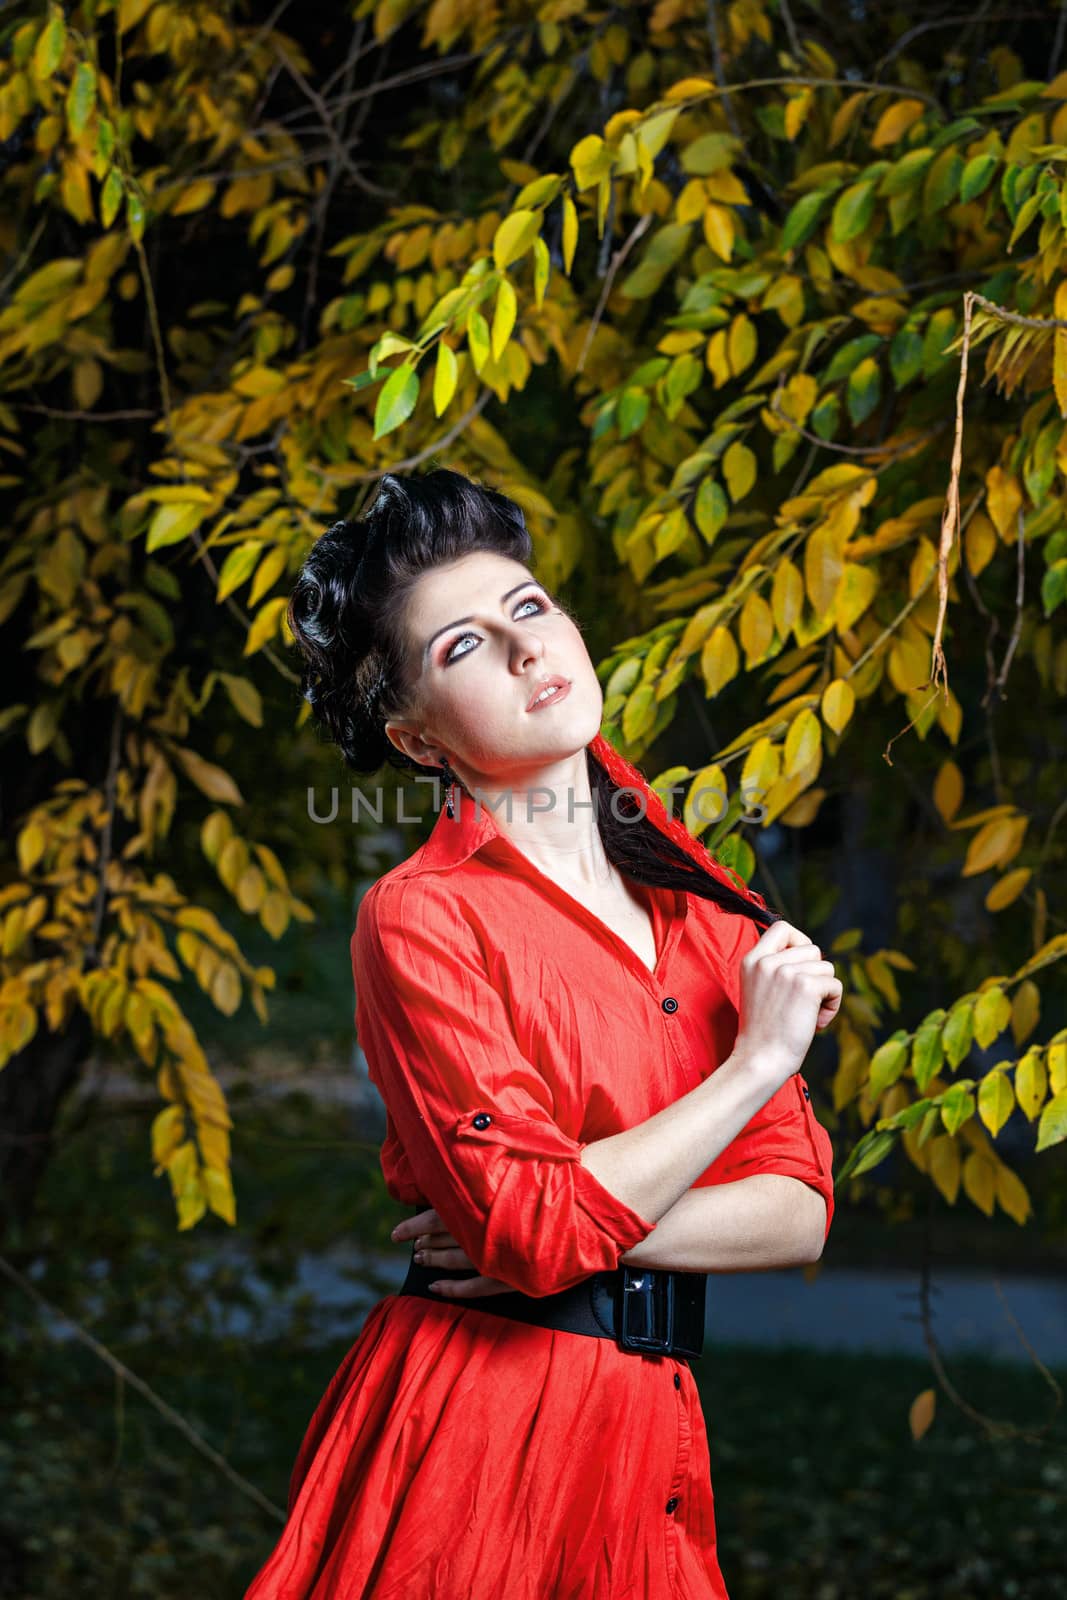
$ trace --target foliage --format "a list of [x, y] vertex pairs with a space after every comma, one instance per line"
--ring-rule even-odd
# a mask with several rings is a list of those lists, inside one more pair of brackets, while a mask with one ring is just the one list
[[[631, 629], [601, 662], [607, 733], [637, 760], [670, 733], [686, 702], [720, 702], [736, 734], [687, 736], [691, 757], [656, 780], [684, 792], [687, 824], [748, 877], [775, 823], [820, 843], [839, 797], [866, 784], [881, 751], [888, 839], [922, 885], [899, 905], [898, 936], [934, 958], [937, 1001], [915, 1027], [877, 1038], [904, 1005], [893, 973], [921, 973], [915, 956], [892, 947], [861, 954], [862, 928], [844, 929], [829, 942], [847, 982], [832, 1103], [869, 1129], [844, 1171], [868, 1171], [896, 1140], [945, 1196], [1026, 1220], [1030, 1199], [995, 1143], [1016, 1105], [1047, 1149], [1067, 1136], [1067, 1028], [1039, 1040], [1043, 974], [1067, 953], [1062, 901], [1067, 465], [1067, 81], [1029, 23], [975, 18], [964, 52], [939, 19], [904, 36], [875, 10], [858, 29], [751, 0], [716, 7], [680, 0], [604, 13], [559, 6], [364, 3], [324, 42], [296, 19], [203, 5], [101, 0], [71, 7], [10, 6], [1, 39], [0, 136], [8, 142], [0, 233], [12, 298], [0, 317], [0, 424], [11, 535], [0, 575], [0, 611], [34, 675], [0, 714], [0, 730], [21, 773], [17, 855], [3, 888], [2, 1046], [10, 1058], [79, 1009], [153, 1071], [165, 1105], [153, 1124], [153, 1160], [170, 1175], [183, 1229], [211, 1210], [232, 1222], [227, 1108], [178, 997], [186, 973], [230, 1016], [246, 996], [264, 1017], [271, 980], [207, 906], [201, 865], [179, 880], [151, 865], [176, 824], [196, 817], [203, 856], [239, 909], [277, 937], [309, 911], [270, 836], [270, 814], [238, 827], [244, 794], [216, 755], [234, 718], [267, 740], [263, 701], [283, 664], [285, 588], [310, 538], [384, 470], [440, 454], [512, 495], [528, 514], [544, 582], [579, 586], [609, 551], [610, 613]], [[967, 289], [983, 296], [969, 332], [986, 363], [966, 394], [959, 527], [943, 521]], [[549, 472], [531, 470], [523, 420], [539, 396], [558, 425]], [[384, 60], [394, 44], [437, 91], [401, 96]], [[993, 949], [983, 960], [929, 898], [933, 882]], [[241, 638], [208, 628], [196, 597], [205, 579]], [[997, 717], [1009, 674], [1030, 715]], [[979, 1076], [957, 1074], [1002, 1041], [1003, 1058]], [[908, 735], [916, 772], [891, 762], [888, 745]], [[725, 801], [713, 820], [694, 798], [711, 788]], [[740, 812], [754, 797], [762, 810], [751, 838]], [[824, 893], [808, 931], [834, 910]]]

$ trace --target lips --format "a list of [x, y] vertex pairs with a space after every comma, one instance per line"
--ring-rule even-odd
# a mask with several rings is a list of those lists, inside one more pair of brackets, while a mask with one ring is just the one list
[[[526, 708], [528, 712], [557, 703], [565, 697], [571, 687], [569, 679], [559, 676], [553, 676], [543, 680], [538, 684], [534, 695]], [[538, 698], [547, 689], [559, 691], [545, 697], [542, 701]]]

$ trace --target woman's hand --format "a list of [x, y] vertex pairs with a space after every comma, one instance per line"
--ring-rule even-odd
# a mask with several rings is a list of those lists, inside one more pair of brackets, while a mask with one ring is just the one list
[[[430, 1208], [403, 1220], [392, 1232], [392, 1239], [400, 1242], [414, 1237], [416, 1246], [415, 1258], [418, 1263], [436, 1269], [476, 1269], [474, 1264], [451, 1235], [444, 1231], [442, 1221], [435, 1209]], [[512, 1291], [511, 1286], [498, 1280], [478, 1275], [469, 1279], [455, 1280], [445, 1279], [429, 1286], [443, 1298], [461, 1299], [476, 1298]]]
[[821, 959], [821, 951], [803, 931], [781, 919], [771, 924], [741, 960], [741, 999], [737, 1045], [775, 1090], [801, 1067], [815, 1032], [827, 1026], [838, 1012], [844, 989], [832, 962]]

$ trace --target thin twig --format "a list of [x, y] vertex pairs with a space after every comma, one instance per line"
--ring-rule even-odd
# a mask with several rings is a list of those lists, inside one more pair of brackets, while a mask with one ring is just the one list
[[67, 1324], [77, 1339], [110, 1368], [113, 1373], [137, 1392], [237, 1489], [283, 1526], [287, 1519], [285, 1511], [264, 1496], [260, 1490], [235, 1470], [188, 1422], [106, 1347], [71, 1317], [48, 1301], [21, 1272], [0, 1255], [0, 1272], [32, 1299], [42, 1312]]
[[745, 147], [740, 125], [737, 115], [729, 95], [719, 37], [717, 7], [716, 0], [708, 0], [707, 9], [707, 29], [711, 44], [714, 74], [720, 93], [726, 96], [724, 110], [731, 132], [740, 145], [743, 153]]
[[59, 409], [40, 404], [17, 402], [11, 402], [13, 409], [43, 415], [56, 420], [83, 421], [94, 422], [140, 420], [158, 417], [158, 413], [150, 408], [134, 408], [123, 410], [108, 411]]
[[638, 221], [627, 238], [613, 257], [603, 284], [598, 303], [586, 334], [581, 353], [575, 369], [576, 374], [582, 371], [593, 338], [600, 321], [618, 270], [638, 240], [652, 224], [652, 213], [645, 213]]

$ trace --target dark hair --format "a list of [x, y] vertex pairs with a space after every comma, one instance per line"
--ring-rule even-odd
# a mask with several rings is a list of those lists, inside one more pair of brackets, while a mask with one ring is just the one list
[[[398, 768], [439, 774], [396, 748], [384, 730], [386, 720], [403, 714], [409, 696], [410, 648], [403, 629], [408, 598], [424, 571], [487, 550], [531, 566], [533, 546], [521, 507], [507, 497], [453, 471], [439, 468], [402, 478], [386, 473], [372, 507], [361, 519], [335, 522], [311, 547], [288, 603], [288, 622], [302, 656], [301, 691], [317, 721], [352, 770], [362, 774], [378, 773], [386, 762]], [[621, 788], [590, 754], [588, 764], [597, 821], [608, 859], [637, 883], [686, 890], [768, 926], [777, 916], [715, 878], [647, 818], [630, 820], [637, 804], [630, 795], [611, 805]]]

